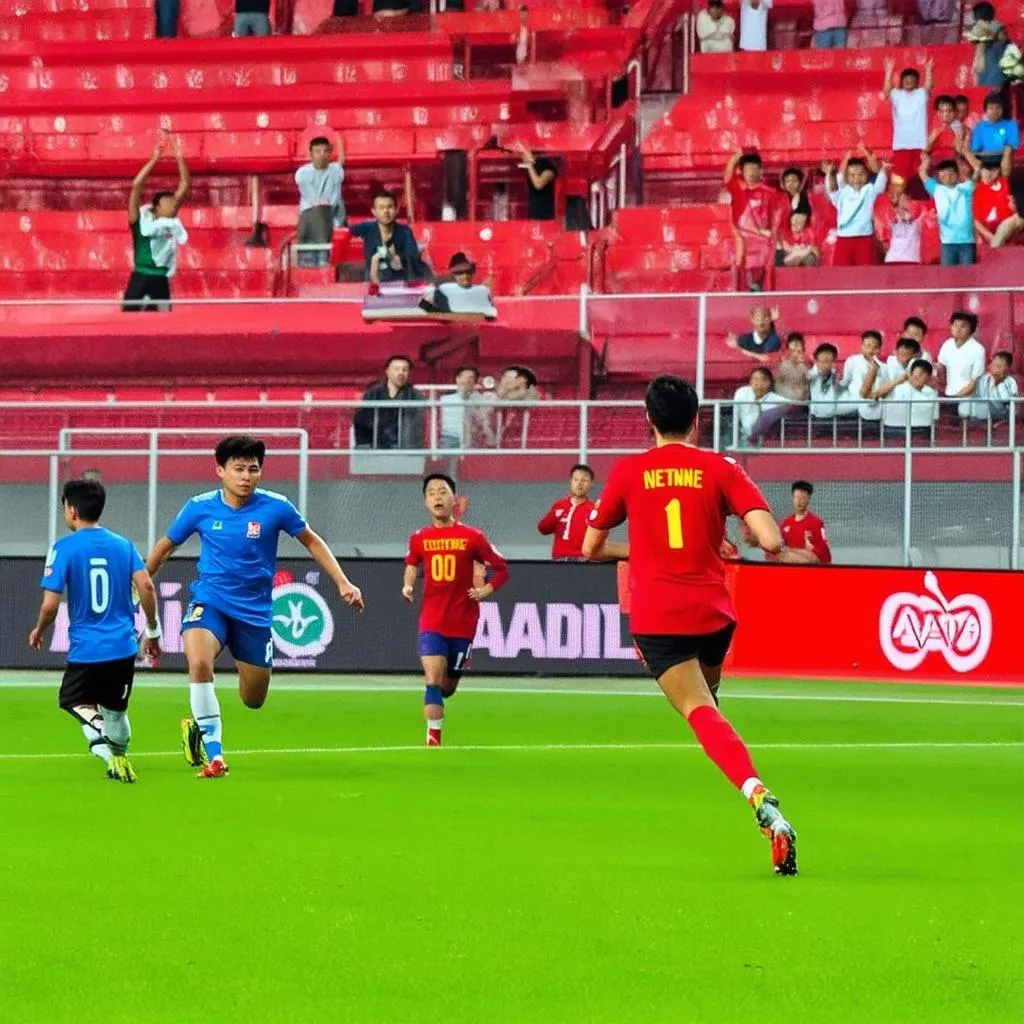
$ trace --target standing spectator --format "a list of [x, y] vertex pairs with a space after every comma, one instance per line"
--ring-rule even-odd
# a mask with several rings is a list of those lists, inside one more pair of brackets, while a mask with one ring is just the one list
[[528, 62], [530, 55], [530, 36], [528, 7], [524, 4], [519, 7], [519, 25], [515, 37], [515, 60], [517, 65], [522, 65]]
[[587, 464], [576, 464], [570, 471], [570, 494], [556, 501], [537, 525], [538, 533], [547, 536], [553, 536], [551, 558], [556, 561], [584, 561], [582, 545], [591, 511], [595, 508], [595, 504], [588, 496], [595, 479], [593, 470]]
[[813, 12], [813, 47], [823, 49], [846, 48], [848, 17], [845, 0], [812, 0]]
[[957, 142], [964, 130], [956, 118], [956, 102], [953, 96], [944, 94], [937, 97], [934, 102], [936, 117], [935, 125], [929, 135], [926, 148], [934, 162], [950, 159], [955, 159], [957, 154]]
[[775, 213], [775, 227], [784, 228], [789, 222], [790, 215], [794, 212], [805, 212], [810, 218], [811, 212], [811, 205], [805, 187], [805, 173], [797, 167], [788, 167], [782, 173], [780, 180], [780, 191], [777, 197]]
[[467, 407], [472, 403], [476, 403], [480, 400], [476, 390], [479, 378], [479, 370], [474, 366], [465, 365], [457, 367], [455, 375], [456, 390], [443, 395], [440, 400], [440, 447], [448, 449], [459, 449], [472, 446], [472, 439], [468, 429], [470, 422]]
[[768, 12], [772, 6], [773, 0], [740, 0], [740, 24], [739, 49], [748, 52], [761, 52], [767, 50], [767, 34]]
[[[358, 409], [353, 419], [353, 424], [356, 447], [380, 449], [419, 449], [424, 445], [422, 409], [406, 407], [391, 409], [375, 407]], [[392, 355], [385, 365], [385, 380], [368, 388], [363, 397], [364, 402], [423, 402], [425, 396], [409, 383], [412, 362], [406, 355]]]
[[789, 216], [788, 224], [780, 230], [777, 242], [776, 265], [787, 267], [817, 266], [820, 262], [820, 250], [815, 232], [809, 223], [810, 214], [802, 210], [794, 210]]
[[[833, 266], [869, 266], [878, 264], [878, 245], [874, 230], [873, 218], [874, 206], [879, 196], [885, 192], [887, 179], [884, 165], [879, 167], [873, 182], [869, 181], [868, 167], [864, 160], [848, 153], [844, 159], [838, 174], [833, 164], [826, 162], [821, 166], [826, 178], [826, 189], [829, 200], [837, 211], [837, 238], [833, 260]], [[866, 158], [875, 165], [874, 156], [865, 150]]]
[[775, 371], [775, 390], [782, 397], [795, 403], [806, 403], [809, 397], [808, 372], [804, 335], [792, 331], [787, 337], [785, 351]]
[[841, 387], [851, 395], [860, 399], [854, 406], [863, 422], [876, 423], [881, 420], [881, 407], [873, 395], [877, 378], [880, 372], [884, 378], [885, 368], [879, 357], [882, 344], [882, 336], [877, 330], [867, 330], [862, 333], [861, 352], [848, 357], [844, 364], [841, 382]]
[[725, 13], [722, 0], [708, 0], [707, 9], [700, 12], [696, 20], [696, 33], [702, 53], [732, 53], [734, 48], [735, 20]]
[[810, 481], [798, 480], [791, 485], [791, 495], [793, 514], [781, 521], [780, 527], [786, 546], [799, 549], [804, 548], [812, 551], [818, 563], [829, 564], [833, 561], [828, 539], [827, 530], [823, 521], [810, 510], [811, 501], [814, 489]]
[[908, 424], [912, 434], [930, 434], [939, 416], [939, 405], [937, 392], [931, 385], [933, 370], [932, 364], [925, 359], [915, 359], [906, 378], [895, 385], [885, 401], [884, 429], [886, 436], [905, 437]]
[[839, 404], [847, 391], [836, 370], [836, 364], [838, 357], [838, 349], [832, 343], [823, 343], [816, 348], [814, 354], [814, 364], [810, 370], [808, 378], [810, 403], [809, 410], [812, 423], [831, 425], [837, 416], [850, 414], [856, 409]]
[[[953, 398], [967, 398], [973, 395], [979, 381], [985, 371], [986, 357], [985, 349], [974, 337], [979, 319], [975, 315], [964, 311], [957, 311], [950, 318], [950, 337], [944, 342], [939, 351], [938, 360], [940, 375], [944, 383], [944, 395]], [[958, 404], [957, 411], [962, 418], [970, 415], [970, 402], [965, 401]]]
[[994, 248], [1003, 246], [1019, 233], [1024, 225], [1014, 206], [1009, 176], [1012, 170], [1012, 152], [1007, 146], [999, 164], [989, 160], [983, 162], [965, 150], [962, 154], [978, 178], [973, 199], [974, 226], [977, 236]]
[[918, 13], [923, 23], [950, 23], [956, 15], [959, 0], [917, 0]]
[[966, 34], [966, 39], [975, 46], [974, 67], [976, 82], [979, 86], [1000, 87], [1006, 85], [1006, 78], [1000, 67], [1000, 62], [1009, 43], [1005, 26], [996, 19], [996, 13], [992, 4], [988, 2], [976, 3], [972, 10], [973, 24]]
[[1017, 122], [1005, 116], [1005, 100], [1001, 93], [992, 93], [984, 98], [984, 118], [972, 129], [970, 151], [980, 157], [993, 157], [1001, 160], [1007, 147], [1014, 151], [1020, 147], [1020, 132]]
[[945, 266], [970, 265], [976, 263], [976, 247], [974, 231], [973, 198], [975, 183], [970, 179], [961, 182], [958, 164], [954, 161], [942, 162], [937, 168], [937, 181], [928, 174], [930, 159], [926, 152], [921, 156], [920, 175], [927, 193], [933, 198], [938, 218], [941, 247], [941, 264]]
[[747, 272], [746, 286], [757, 292], [762, 289], [765, 271], [774, 254], [773, 227], [778, 201], [778, 192], [763, 182], [763, 168], [760, 154], [736, 150], [728, 160], [723, 175], [723, 182], [730, 196], [734, 240], [736, 245], [736, 267]]
[[528, 218], [532, 220], [555, 220], [556, 213], [555, 181], [557, 177], [557, 166], [550, 158], [536, 156], [524, 145], [520, 147], [528, 178]]
[[[332, 148], [329, 139], [317, 135], [309, 144], [310, 162], [296, 169], [294, 179], [299, 191], [299, 213], [297, 240], [300, 245], [322, 245], [323, 249], [315, 252], [299, 250], [298, 265], [305, 267], [326, 267], [329, 263], [329, 250], [335, 228], [343, 226], [347, 220], [341, 191], [344, 175], [345, 148], [342, 138], [338, 135], [336, 162], [332, 162]], [[241, 4], [247, 0], [235, 0]]]
[[177, 37], [180, 9], [180, 0], [156, 0], [156, 38], [173, 38]]
[[971, 418], [996, 422], [1007, 420], [1014, 410], [1013, 399], [1017, 398], [1019, 393], [1017, 383], [1011, 373], [1013, 358], [1012, 353], [1004, 350], [995, 353], [986, 372], [979, 381], [975, 393], [976, 402], [971, 403], [970, 414]]
[[133, 246], [133, 271], [123, 297], [123, 311], [169, 311], [171, 307], [170, 279], [176, 274], [177, 248], [188, 241], [188, 234], [177, 214], [190, 186], [190, 174], [184, 159], [180, 138], [175, 143], [175, 154], [179, 175], [178, 187], [174, 193], [163, 191], [155, 193], [150, 204], [140, 205], [144, 185], [163, 153], [163, 140], [157, 144], [152, 155], [133, 180], [128, 205], [129, 222]]
[[735, 393], [733, 410], [736, 426], [736, 437], [739, 444], [743, 445], [757, 439], [763, 429], [762, 416], [768, 419], [771, 412], [781, 414], [789, 403], [774, 391], [774, 377], [771, 370], [766, 367], [757, 367], [750, 375], [748, 384], [737, 389]]
[[410, 227], [396, 222], [397, 202], [390, 192], [379, 190], [374, 194], [372, 202], [373, 220], [355, 224], [350, 227], [352, 235], [363, 240], [366, 279], [373, 284], [396, 281], [415, 282], [429, 280], [431, 276], [430, 267], [421, 259], [418, 245]]
[[894, 174], [884, 197], [876, 204], [874, 217], [876, 234], [885, 250], [885, 264], [920, 264], [922, 260], [922, 246], [921, 221], [924, 211], [923, 207], [908, 196], [906, 179]]
[[768, 362], [768, 355], [778, 352], [782, 348], [781, 338], [776, 326], [781, 314], [778, 308], [770, 308], [763, 306], [755, 306], [750, 315], [752, 330], [737, 337], [732, 331], [726, 336], [726, 346], [744, 352], [761, 362]]
[[885, 77], [882, 95], [891, 103], [893, 126], [892, 157], [892, 173], [910, 182], [917, 175], [922, 153], [928, 146], [928, 118], [929, 98], [933, 85], [933, 62], [930, 57], [925, 64], [925, 83], [921, 88], [919, 74], [915, 68], [904, 69], [899, 75], [899, 88], [893, 88], [894, 61], [889, 57], [885, 63]]
[[232, 34], [234, 37], [257, 36], [268, 36], [272, 34], [270, 19], [270, 0], [235, 0], [235, 16]]

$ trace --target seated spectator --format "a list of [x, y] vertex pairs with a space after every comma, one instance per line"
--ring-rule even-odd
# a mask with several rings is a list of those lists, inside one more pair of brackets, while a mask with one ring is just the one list
[[991, 160], [981, 161], [975, 155], [964, 150], [963, 155], [974, 172], [977, 182], [973, 199], [973, 209], [974, 225], [977, 236], [993, 248], [1003, 246], [1017, 235], [1024, 224], [1014, 205], [1009, 177], [1012, 170], [1012, 152], [1006, 147], [1002, 161], [998, 164]]
[[1005, 116], [1005, 103], [1002, 93], [993, 93], [985, 97], [984, 106], [984, 118], [975, 126], [971, 135], [970, 151], [982, 158], [988, 156], [1001, 160], [1007, 146], [1014, 152], [1020, 145], [1020, 134], [1017, 122]]
[[[355, 447], [381, 449], [418, 449], [424, 446], [423, 410], [400, 406], [394, 409], [380, 408], [360, 408], [353, 417]], [[423, 402], [426, 397], [409, 383], [412, 361], [404, 355], [392, 355], [385, 365], [385, 380], [368, 388], [363, 395], [364, 402], [411, 401]]]
[[764, 431], [780, 419], [789, 403], [774, 391], [774, 376], [768, 367], [760, 367], [753, 370], [750, 376], [748, 385], [738, 388], [734, 395], [734, 415], [736, 423], [736, 436], [739, 444], [743, 445], [758, 439]]
[[884, 429], [887, 436], [905, 436], [908, 425], [912, 434], [930, 434], [939, 416], [938, 392], [931, 385], [933, 370], [931, 363], [920, 358], [912, 363], [907, 379], [896, 385], [886, 399]]
[[269, 17], [271, 0], [235, 0], [235, 15], [232, 36], [237, 37], [253, 36], [257, 37], [268, 36], [272, 34], [271, 26]]
[[727, 162], [723, 175], [723, 182], [730, 196], [734, 240], [736, 245], [736, 266], [747, 274], [745, 284], [750, 290], [759, 291], [763, 288], [765, 271], [774, 253], [773, 226], [778, 200], [777, 191], [764, 183], [762, 162], [759, 154], [736, 150]]
[[806, 403], [809, 397], [808, 380], [808, 369], [804, 335], [792, 331], [786, 338], [786, 348], [775, 372], [775, 389], [778, 395], [795, 403]]
[[[869, 266], [878, 264], [878, 245], [874, 230], [873, 213], [876, 200], [886, 190], [887, 178], [884, 165], [880, 166], [872, 153], [864, 149], [865, 160], [847, 153], [837, 175], [835, 166], [828, 162], [823, 163], [822, 170], [826, 177], [826, 190], [828, 198], [837, 211], [837, 238], [833, 260], [833, 266]], [[869, 180], [869, 165], [876, 173], [873, 182]]]
[[953, 96], [944, 94], [937, 97], [934, 102], [936, 122], [928, 137], [926, 149], [934, 162], [957, 158], [957, 141], [966, 130], [956, 118], [956, 102]]
[[776, 256], [776, 265], [788, 267], [817, 266], [820, 262], [820, 251], [816, 234], [809, 224], [810, 214], [802, 210], [795, 210], [789, 216], [789, 223], [779, 232]]
[[737, 337], [732, 331], [726, 337], [726, 346], [744, 352], [761, 362], [768, 362], [768, 355], [780, 351], [782, 346], [776, 323], [780, 316], [780, 311], [776, 308], [769, 309], [763, 306], [755, 306], [750, 315], [752, 330]]
[[894, 61], [887, 57], [885, 64], [885, 75], [882, 96], [890, 101], [893, 122], [892, 161], [892, 173], [910, 182], [917, 176], [921, 155], [928, 145], [928, 103], [933, 84], [933, 61], [929, 58], [925, 64], [925, 80], [922, 88], [918, 71], [913, 68], [907, 68], [900, 72], [898, 89], [893, 87]]
[[[925, 340], [929, 329], [926, 324], [920, 317], [911, 316], [906, 319], [900, 332], [901, 338], [911, 339], [917, 342], [919, 350], [915, 355], [928, 361], [932, 361], [929, 353], [924, 347]], [[888, 362], [892, 363], [894, 357], [890, 356]]]
[[957, 0], [917, 0], [917, 6], [920, 19], [924, 23], [949, 23], [956, 17], [959, 5]]
[[946, 266], [969, 265], [977, 262], [974, 231], [973, 198], [976, 183], [971, 179], [961, 181], [958, 163], [954, 161], [943, 162], [937, 166], [937, 180], [929, 175], [930, 158], [925, 152], [921, 158], [920, 175], [926, 191], [933, 198], [938, 218], [941, 247], [941, 265]]
[[885, 401], [899, 385], [906, 383], [909, 379], [910, 369], [914, 362], [922, 358], [927, 362], [931, 362], [922, 354], [919, 342], [909, 337], [902, 337], [898, 340], [894, 354], [889, 356], [884, 367], [877, 373], [872, 398], [881, 405], [882, 421], [885, 427], [902, 427], [906, 420], [900, 417], [899, 407]]
[[380, 190], [373, 195], [372, 206], [373, 220], [356, 224], [350, 227], [352, 235], [362, 239], [364, 248], [365, 279], [376, 285], [386, 282], [400, 281], [411, 282], [430, 280], [432, 275], [429, 266], [421, 259], [418, 245], [410, 227], [396, 222], [397, 202], [390, 192]]
[[812, 0], [813, 12], [813, 47], [823, 49], [846, 48], [848, 33], [848, 17], [845, 0]]
[[876, 204], [874, 218], [876, 234], [885, 252], [884, 263], [889, 264], [920, 264], [922, 260], [922, 239], [921, 222], [924, 212], [923, 205], [908, 197], [906, 179], [894, 174], [891, 179], [887, 192]]
[[456, 390], [440, 397], [440, 448], [464, 448], [473, 446], [467, 407], [471, 404], [481, 402], [481, 397], [477, 391], [479, 372], [475, 366], [464, 365], [457, 368], [455, 376]]
[[881, 372], [883, 378], [886, 370], [879, 356], [882, 344], [882, 336], [877, 330], [867, 330], [862, 333], [861, 352], [847, 358], [843, 367], [841, 386], [851, 397], [860, 398], [849, 407], [856, 411], [863, 421], [877, 423], [881, 418], [881, 408], [874, 396], [877, 378]]
[[310, 162], [296, 169], [294, 179], [299, 191], [299, 218], [296, 238], [300, 245], [323, 245], [323, 251], [298, 251], [298, 265], [305, 267], [324, 267], [329, 264], [330, 248], [335, 228], [343, 226], [347, 219], [342, 197], [345, 151], [343, 139], [338, 135], [336, 162], [332, 162], [332, 148], [329, 139], [320, 135], [312, 139], [309, 144]]
[[975, 78], [978, 85], [1000, 87], [1006, 84], [1006, 79], [1000, 67], [1000, 62], [1008, 45], [1008, 37], [1005, 26], [996, 19], [996, 11], [990, 2], [982, 2], [974, 5], [972, 10], [973, 24], [966, 34], [966, 39], [975, 46], [974, 65]]
[[[950, 336], [940, 348], [938, 358], [940, 377], [944, 379], [944, 395], [953, 398], [967, 398], [973, 395], [978, 383], [985, 371], [986, 359], [985, 349], [975, 337], [978, 319], [975, 315], [964, 311], [956, 311], [950, 319]], [[970, 402], [963, 401], [957, 407], [957, 413], [962, 417], [970, 416]]]
[[739, 50], [747, 52], [761, 52], [767, 50], [767, 34], [768, 12], [772, 6], [773, 0], [740, 0], [740, 23]]
[[708, 0], [707, 9], [700, 12], [696, 20], [696, 33], [701, 53], [732, 53], [734, 48], [735, 20], [725, 13], [722, 0]]
[[488, 283], [474, 284], [476, 265], [461, 251], [454, 254], [449, 262], [448, 273], [451, 279], [439, 281], [420, 304], [430, 312], [461, 314], [478, 314], [493, 320], [497, 315]]
[[806, 177], [803, 171], [796, 167], [788, 167], [782, 173], [780, 180], [780, 192], [777, 198], [775, 214], [775, 227], [780, 228], [785, 227], [792, 212], [804, 212], [810, 217], [812, 210], [805, 186], [806, 182]]
[[528, 218], [532, 220], [554, 220], [556, 216], [555, 180], [557, 176], [557, 167], [554, 161], [546, 157], [537, 157], [524, 144], [520, 148], [528, 178]]
[[845, 416], [856, 412], [856, 408], [841, 403], [847, 389], [840, 379], [835, 367], [838, 356], [838, 349], [829, 342], [818, 345], [814, 353], [814, 364], [810, 370], [808, 377], [810, 406], [809, 410], [812, 421], [834, 421], [837, 416]]
[[1008, 420], [1013, 408], [1012, 400], [1018, 396], [1019, 392], [1016, 380], [1011, 373], [1013, 357], [1011, 352], [1001, 351], [995, 353], [989, 365], [988, 370], [981, 378], [975, 391], [975, 401], [970, 404], [970, 418], [995, 422]]

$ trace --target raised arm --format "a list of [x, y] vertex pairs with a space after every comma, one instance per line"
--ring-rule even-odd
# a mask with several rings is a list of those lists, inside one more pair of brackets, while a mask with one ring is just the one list
[[360, 612], [364, 610], [365, 605], [360, 589], [352, 583], [342, 569], [336, 558], [324, 540], [308, 526], [296, 535], [296, 539], [304, 546], [312, 557], [334, 582], [344, 603]]
[[934, 58], [930, 57], [925, 61], [924, 89], [930, 94], [933, 90], [934, 82]]
[[828, 161], [824, 161], [821, 166], [822, 173], [825, 175], [825, 182], [826, 190], [830, 195], [838, 191], [838, 185], [835, 165]]
[[735, 175], [736, 168], [739, 161], [743, 154], [743, 149], [736, 149], [730, 156], [725, 166], [723, 174], [723, 181], [727, 186], [732, 180]]
[[893, 77], [895, 68], [895, 64], [892, 58], [886, 58], [884, 66], [884, 81], [881, 95], [885, 99], [889, 99], [893, 88]]
[[521, 144], [521, 151], [532, 186], [536, 190], [540, 190], [546, 187], [556, 176], [553, 170], [547, 169], [540, 173], [538, 173], [535, 166], [536, 158], [530, 149]]
[[174, 198], [176, 205], [180, 205], [187, 195], [190, 189], [191, 179], [190, 173], [184, 158], [183, 144], [179, 136], [175, 141], [175, 147], [174, 151], [178, 169], [179, 179], [178, 186], [174, 194]]
[[163, 140], [156, 144], [152, 155], [139, 171], [133, 180], [130, 193], [128, 206], [129, 222], [133, 224], [139, 220], [142, 194], [147, 180], [163, 154]]
[[882, 164], [879, 161], [875, 152], [871, 149], [862, 140], [858, 145], [858, 154], [863, 157], [871, 173], [877, 175], [882, 168]]
[[346, 153], [344, 137], [339, 132], [336, 136], [336, 142], [337, 162], [339, 166], [343, 168], [346, 160]]
[[146, 569], [150, 577], [154, 577], [164, 565], [178, 546], [172, 542], [169, 537], [165, 536], [158, 540], [146, 558]]

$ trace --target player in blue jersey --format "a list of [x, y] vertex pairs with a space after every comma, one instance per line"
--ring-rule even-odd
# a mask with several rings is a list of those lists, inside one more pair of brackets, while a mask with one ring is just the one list
[[223, 754], [220, 707], [214, 688], [214, 665], [222, 649], [229, 648], [238, 666], [240, 698], [247, 707], [258, 708], [264, 704], [270, 684], [273, 657], [272, 596], [279, 532], [296, 538], [336, 584], [343, 602], [362, 612], [364, 605], [360, 589], [349, 581], [330, 549], [285, 496], [259, 488], [266, 444], [246, 434], [222, 438], [215, 451], [217, 470], [223, 488], [192, 497], [147, 557], [147, 567], [154, 576], [174, 550], [192, 535], [198, 533], [201, 543], [197, 578], [191, 586], [191, 599], [182, 624], [183, 645], [189, 668], [191, 717], [182, 721], [182, 746], [189, 765], [201, 768], [199, 778], [219, 778], [229, 772]]
[[57, 616], [63, 591], [68, 594], [70, 643], [67, 666], [60, 689], [59, 706], [80, 722], [91, 752], [105, 761], [107, 777], [128, 783], [137, 781], [127, 753], [131, 732], [127, 713], [139, 647], [135, 620], [133, 586], [147, 622], [142, 654], [150, 659], [160, 655], [156, 592], [138, 551], [130, 541], [98, 525], [107, 498], [100, 482], [82, 479], [66, 482], [61, 495], [65, 520], [72, 534], [56, 542], [49, 551], [41, 582], [44, 594], [38, 620], [28, 639], [33, 648], [40, 650], [46, 632]]

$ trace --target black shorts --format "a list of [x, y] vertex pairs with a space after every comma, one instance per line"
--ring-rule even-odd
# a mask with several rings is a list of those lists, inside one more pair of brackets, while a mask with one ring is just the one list
[[133, 272], [130, 278], [123, 297], [123, 311], [154, 311], [171, 310], [170, 282], [168, 277]]
[[646, 634], [633, 636], [636, 648], [651, 674], [657, 679], [670, 669], [678, 665], [694, 659], [698, 660], [701, 666], [712, 668], [720, 667], [724, 663], [735, 629], [735, 623], [731, 623], [715, 633], [687, 635], [663, 635]]
[[134, 656], [129, 658], [97, 663], [68, 663], [59, 692], [59, 706], [64, 709], [80, 705], [98, 705], [113, 711], [125, 711], [132, 692], [136, 660]]

